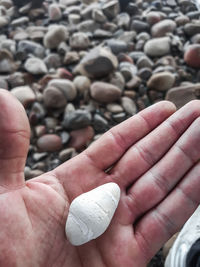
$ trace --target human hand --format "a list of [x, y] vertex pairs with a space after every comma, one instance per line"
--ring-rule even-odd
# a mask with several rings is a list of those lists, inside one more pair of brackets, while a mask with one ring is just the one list
[[[81, 266], [92, 267], [144, 267], [157, 251], [172, 234], [178, 231], [195, 209], [200, 201], [199, 187], [200, 183], [199, 175], [200, 171], [200, 166], [198, 162], [200, 155], [200, 101], [193, 101], [175, 113], [174, 105], [165, 101], [152, 106], [113, 128], [82, 153], [52, 171], [25, 182], [24, 177], [24, 168], [29, 144], [30, 132], [28, 120], [21, 104], [5, 90], [0, 90], [0, 204], [0, 266], [7, 267], [19, 266], [58, 267], [77, 267]], [[69, 205], [75, 197], [81, 194], [107, 182], [116, 182], [121, 188], [121, 200], [110, 226], [102, 236], [80, 247], [72, 247], [65, 237], [65, 223], [67, 218]]]

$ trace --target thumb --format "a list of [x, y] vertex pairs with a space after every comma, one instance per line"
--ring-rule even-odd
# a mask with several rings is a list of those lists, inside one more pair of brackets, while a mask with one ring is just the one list
[[7, 90], [0, 89], [0, 186], [7, 187], [5, 188], [12, 189], [21, 186], [25, 183], [24, 174], [24, 170], [26, 159], [27, 154], [29, 146], [30, 134], [30, 129], [29, 122], [24, 109], [21, 103], [13, 96]]

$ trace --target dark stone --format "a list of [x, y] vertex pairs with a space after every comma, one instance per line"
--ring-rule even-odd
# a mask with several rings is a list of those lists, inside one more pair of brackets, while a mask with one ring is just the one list
[[64, 118], [63, 125], [66, 129], [69, 129], [74, 130], [83, 128], [92, 124], [91, 123], [92, 118], [91, 113], [85, 110], [75, 110], [77, 111], [66, 113], [66, 114]]

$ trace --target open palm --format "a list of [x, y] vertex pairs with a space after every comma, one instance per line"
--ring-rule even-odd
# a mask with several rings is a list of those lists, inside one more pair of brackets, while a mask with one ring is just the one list
[[[29, 144], [30, 131], [27, 117], [21, 104], [5, 90], [0, 90], [0, 238], [0, 266], [11, 267], [15, 266], [62, 267], [141, 267], [146, 266], [148, 262], [162, 245], [179, 229], [195, 209], [200, 201], [199, 187], [200, 183], [200, 166], [198, 162], [200, 155], [200, 102], [195, 100], [176, 112], [172, 104], [168, 102], [162, 102], [150, 107], [110, 130], [86, 150], [77, 156], [52, 171], [25, 182], [24, 177], [24, 167]], [[65, 224], [70, 203], [75, 197], [100, 185], [111, 181], [115, 182], [121, 187], [121, 199], [118, 208], [110, 226], [104, 234], [99, 238], [79, 247], [72, 247], [65, 237]]]

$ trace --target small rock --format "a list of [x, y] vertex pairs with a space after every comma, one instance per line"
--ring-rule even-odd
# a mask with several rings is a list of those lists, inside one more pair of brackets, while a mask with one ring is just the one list
[[49, 4], [49, 9], [48, 11], [50, 20], [53, 21], [59, 21], [62, 17], [62, 13], [60, 9], [59, 5], [55, 4], [51, 4], [50, 6]]
[[122, 112], [123, 113], [113, 114], [112, 118], [113, 116], [114, 121], [117, 121], [115, 122], [120, 123], [126, 119], [126, 113]]
[[21, 102], [24, 107], [27, 107], [28, 106], [36, 100], [36, 97], [34, 93], [30, 87], [28, 86], [21, 86], [19, 87], [13, 88], [11, 91], [12, 94]]
[[58, 135], [52, 134], [48, 134], [41, 136], [37, 141], [37, 146], [41, 152], [54, 152], [58, 151], [62, 149], [62, 144], [61, 139]]
[[200, 33], [200, 21], [196, 21], [198, 22], [188, 23], [184, 26], [184, 31], [187, 35], [192, 36], [196, 34]]
[[18, 53], [23, 53], [25, 56], [21, 59], [25, 59], [29, 54], [35, 55], [35, 56], [40, 58], [44, 58], [45, 54], [45, 50], [43, 46], [38, 43], [31, 41], [27, 40], [23, 40], [18, 43], [17, 49]]
[[152, 11], [148, 13], [147, 13], [146, 17], [146, 21], [151, 25], [152, 25], [159, 22], [161, 20], [161, 16], [159, 12], [156, 12]]
[[89, 78], [84, 76], [76, 76], [76, 77], [73, 81], [74, 84], [76, 88], [79, 93], [79, 94], [84, 95], [85, 92], [88, 92], [91, 85], [91, 82]]
[[29, 22], [29, 18], [25, 16], [23, 17], [21, 17], [16, 19], [11, 22], [11, 26], [15, 27], [20, 26], [21, 26], [28, 23]]
[[153, 68], [154, 64], [152, 60], [146, 56], [143, 56], [139, 58], [137, 62], [137, 65], [138, 69], [145, 68]]
[[58, 54], [54, 53], [52, 53], [48, 55], [44, 60], [45, 65], [49, 68], [47, 69], [56, 69], [62, 65], [61, 62], [61, 60]]
[[80, 56], [79, 56], [78, 52], [74, 51], [69, 51], [71, 52], [67, 52], [65, 56], [63, 64], [64, 63], [66, 65], [72, 64], [78, 62], [80, 60]]
[[166, 100], [170, 101], [174, 103], [178, 109], [180, 108], [189, 102], [193, 100], [197, 99], [197, 94], [199, 94], [200, 90], [200, 83], [196, 84], [194, 84], [182, 86], [176, 87], [169, 90], [166, 95]]
[[107, 104], [106, 108], [108, 108], [106, 109], [112, 113], [114, 113], [114, 114], [123, 112], [123, 109], [121, 105], [114, 103], [109, 103], [111, 104]]
[[65, 114], [63, 122], [63, 126], [67, 129], [71, 129], [74, 130], [78, 129], [83, 128], [90, 125], [91, 123], [92, 117], [90, 113], [91, 112], [85, 111], [87, 110], [82, 110], [78, 109], [73, 112], [69, 112]]
[[130, 22], [130, 18], [129, 14], [124, 12], [125, 13], [121, 13], [117, 16], [116, 20], [117, 20], [118, 27], [128, 29]]
[[170, 44], [170, 40], [169, 37], [161, 37], [159, 38], [154, 38], [146, 42], [145, 46], [144, 47], [144, 52], [148, 55], [153, 57], [162, 56], [166, 55], [166, 54], [170, 53], [170, 48], [171, 48]]
[[104, 103], [107, 103], [115, 101], [119, 99], [121, 95], [121, 90], [117, 87], [108, 83], [102, 82], [94, 82], [91, 86], [90, 91], [91, 95], [96, 101]]
[[168, 19], [164, 19], [166, 20], [163, 20], [153, 25], [151, 29], [151, 33], [153, 37], [160, 37], [164, 36], [168, 33], [173, 32], [176, 28], [176, 23], [172, 20]]
[[0, 16], [0, 29], [9, 24], [9, 22], [7, 18]]
[[104, 14], [110, 19], [111, 19], [115, 18], [118, 14], [120, 10], [119, 3], [117, 0], [112, 0], [107, 2], [103, 5], [102, 9]]
[[14, 61], [12, 54], [7, 50], [5, 49], [0, 49], [0, 73], [12, 73], [17, 70], [18, 66]]
[[83, 49], [83, 50], [88, 48], [90, 45], [90, 41], [88, 37], [85, 33], [81, 32], [76, 32], [78, 33], [75, 33], [71, 36], [70, 41], [70, 47], [73, 49]]
[[108, 130], [108, 124], [107, 120], [100, 115], [99, 114], [95, 114], [93, 119], [93, 123], [94, 129], [98, 132], [106, 132], [104, 131]]
[[111, 77], [109, 82], [114, 85], [121, 89], [123, 92], [125, 85], [125, 80], [123, 76], [120, 72], [114, 72]]
[[131, 24], [131, 29], [137, 32], [137, 33], [144, 32], [148, 32], [150, 29], [149, 24], [140, 20], [133, 20]]
[[132, 90], [139, 88], [140, 85], [142, 81], [141, 80], [138, 76], [134, 76], [131, 80], [129, 80], [126, 84], [127, 89]]
[[81, 61], [79, 65], [76, 68], [75, 72], [78, 72], [84, 75], [95, 78], [99, 78], [105, 76], [106, 76], [110, 73], [116, 68], [117, 68], [118, 64], [117, 58], [107, 49], [102, 47], [98, 47], [93, 49], [88, 53], [86, 55]]
[[127, 43], [121, 40], [111, 39], [106, 42], [107, 46], [111, 49], [112, 53], [116, 54], [116, 55], [122, 52], [126, 52], [128, 48], [127, 44], [125, 44]]
[[0, 88], [8, 90], [8, 85], [7, 81], [3, 79], [0, 77]]
[[27, 71], [28, 72], [32, 74], [37, 75], [46, 74], [48, 72], [47, 68], [45, 64], [41, 59], [37, 58], [31, 58], [27, 59], [24, 65], [24, 66]]
[[131, 116], [136, 114], [137, 113], [137, 109], [136, 105], [134, 101], [128, 97], [125, 96], [121, 98], [121, 102], [122, 106], [123, 107], [127, 114], [131, 115]]
[[70, 132], [71, 139], [68, 145], [69, 147], [73, 147], [74, 148], [78, 151], [80, 151], [87, 147], [88, 145], [92, 140], [94, 136], [94, 131], [92, 127], [90, 126], [87, 127], [82, 129], [76, 130]]
[[19, 72], [16, 72], [14, 73], [10, 75], [9, 75], [8, 79], [7, 79], [9, 83], [12, 88], [21, 86], [25, 85], [25, 81], [24, 78], [23, 73]]
[[194, 44], [189, 46], [188, 46], [185, 52], [184, 57], [185, 62], [190, 66], [194, 68], [200, 68], [200, 44]]
[[5, 39], [7, 40], [2, 41], [0, 44], [1, 49], [7, 49], [10, 53], [14, 55], [16, 52], [16, 43], [15, 41], [10, 39]]
[[66, 41], [68, 38], [68, 33], [65, 26], [61, 25], [54, 25], [54, 26], [49, 28], [49, 30], [44, 37], [44, 43], [45, 47], [50, 48], [48, 49], [53, 49], [58, 47], [60, 43]]
[[176, 16], [175, 21], [178, 26], [183, 26], [188, 23], [189, 23], [190, 19], [186, 16], [185, 15], [181, 15], [177, 17]]
[[103, 14], [102, 10], [98, 9], [93, 9], [92, 14], [92, 16], [93, 20], [97, 22], [98, 23], [105, 23], [107, 19], [105, 15]]
[[152, 75], [150, 79], [149, 79], [147, 83], [147, 87], [150, 89], [161, 91], [166, 91], [171, 88], [172, 88], [175, 82], [175, 75], [169, 72], [159, 72], [161, 73], [156, 73]]
[[67, 101], [62, 91], [55, 87], [48, 85], [48, 87], [44, 90], [43, 95], [44, 103], [46, 107], [53, 108], [61, 108], [66, 106], [67, 102]]
[[81, 16], [78, 14], [69, 14], [68, 19], [68, 20], [71, 25], [75, 25], [79, 24], [81, 20]]
[[62, 150], [59, 154], [59, 159], [63, 162], [67, 161], [68, 160], [76, 155], [76, 150], [73, 148], [69, 148]]
[[127, 81], [128, 81], [132, 79], [137, 73], [137, 67], [134, 65], [128, 62], [121, 62], [120, 65], [120, 71], [123, 76], [126, 82]]
[[44, 120], [46, 127], [47, 130], [51, 132], [51, 130], [55, 130], [57, 125], [58, 125], [58, 120], [56, 118], [52, 117], [46, 117]]
[[79, 32], [83, 32], [87, 33], [90, 32], [92, 33], [99, 28], [99, 24], [94, 21], [90, 19], [88, 20], [82, 21], [78, 26], [77, 28]]
[[71, 101], [75, 99], [77, 95], [77, 91], [72, 81], [70, 81], [66, 79], [55, 79], [51, 80], [48, 84], [48, 86], [52, 86], [57, 88], [64, 94], [65, 98], [69, 101]]

